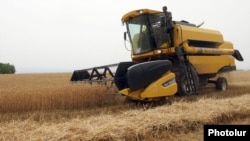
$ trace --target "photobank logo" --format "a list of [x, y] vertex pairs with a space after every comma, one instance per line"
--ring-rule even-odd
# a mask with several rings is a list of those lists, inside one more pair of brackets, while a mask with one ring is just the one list
[[204, 125], [204, 141], [209, 141], [221, 139], [232, 139], [240, 141], [249, 141], [250, 137], [250, 125]]
[[248, 132], [246, 130], [240, 131], [239, 132], [236, 128], [234, 131], [229, 131], [227, 128], [226, 131], [219, 131], [216, 129], [208, 129], [208, 136], [246, 136], [246, 132]]

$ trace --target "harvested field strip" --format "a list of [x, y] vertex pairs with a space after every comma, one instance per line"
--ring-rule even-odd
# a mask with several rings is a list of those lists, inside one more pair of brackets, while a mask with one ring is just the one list
[[[29, 139], [34, 140], [108, 140], [117, 140], [121, 139], [130, 140], [134, 140], [160, 139], [162, 135], [171, 137], [171, 134], [186, 133], [201, 129], [203, 124], [221, 123], [236, 119], [250, 117], [250, 94], [247, 94], [237, 97], [221, 99], [208, 98], [200, 99], [191, 103], [189, 102], [174, 102], [170, 105], [166, 105], [147, 110], [139, 109], [133, 109], [121, 112], [120, 114], [112, 114], [100, 113], [97, 115], [91, 116], [84, 118], [71, 118], [63, 120], [61, 118], [61, 122], [37, 122], [31, 119], [20, 121], [19, 120], [1, 123], [1, 127], [0, 131], [3, 139], [10, 140], [25, 140]], [[203, 136], [201, 135], [196, 138], [200, 138]]]

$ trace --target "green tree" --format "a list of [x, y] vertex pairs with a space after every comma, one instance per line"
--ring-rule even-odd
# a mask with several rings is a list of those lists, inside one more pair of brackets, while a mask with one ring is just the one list
[[15, 67], [15, 66], [8, 63], [0, 63], [0, 74], [14, 74], [16, 72]]

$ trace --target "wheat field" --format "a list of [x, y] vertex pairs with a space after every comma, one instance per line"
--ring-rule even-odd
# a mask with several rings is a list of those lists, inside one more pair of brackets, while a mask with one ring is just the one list
[[[112, 102], [108, 98], [104, 93], [108, 91], [107, 86], [103, 85], [93, 84], [94, 85], [79, 83], [81, 84], [73, 84], [69, 81], [71, 74], [19, 74], [15, 75], [0, 75], [0, 103], [1, 107], [0, 111], [3, 113], [8, 112], [14, 112], [39, 111], [45, 111], [59, 109], [67, 110], [68, 109], [73, 109], [86, 108], [96, 106], [102, 106]], [[111, 87], [109, 91], [113, 91], [114, 87]]]
[[229, 86], [228, 91], [216, 91], [214, 86], [210, 85], [198, 91], [198, 95], [179, 97], [171, 97], [167, 98], [168, 104], [148, 109], [136, 105], [124, 102], [125, 97], [115, 94], [118, 90], [113, 86], [98, 84], [74, 83], [70, 83], [71, 73], [39, 74], [26, 74], [0, 75], [0, 140], [12, 140], [65, 141], [71, 140], [94, 141], [128, 141], [175, 140], [187, 140], [191, 141], [202, 140], [203, 134], [203, 124], [250, 124], [250, 71], [236, 71], [222, 75], [228, 78]]

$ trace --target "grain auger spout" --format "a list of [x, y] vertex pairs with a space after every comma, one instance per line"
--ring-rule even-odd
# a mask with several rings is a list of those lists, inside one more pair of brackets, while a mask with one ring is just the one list
[[95, 67], [86, 69], [76, 70], [74, 71], [70, 81], [73, 82], [86, 82], [90, 83], [95, 82], [109, 82], [109, 81], [113, 82], [113, 80], [118, 64], [109, 64], [111, 65], [107, 65]]

